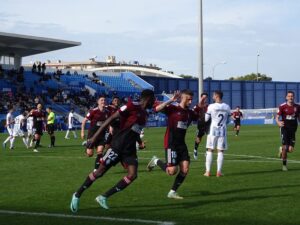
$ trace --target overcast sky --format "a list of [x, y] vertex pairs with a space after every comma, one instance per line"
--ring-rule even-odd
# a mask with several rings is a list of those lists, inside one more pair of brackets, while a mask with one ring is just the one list
[[[56, 38], [82, 42], [82, 46], [24, 58], [24, 63], [37, 60], [44, 61], [48, 60], [82, 61], [95, 56], [102, 61], [109, 55], [115, 55], [118, 61], [138, 61], [142, 64], [156, 64], [166, 70], [170, 70], [178, 74], [184, 74], [197, 75], [197, 49], [198, 7], [197, 0], [111, 0], [107, 1], [97, 0], [53, 0], [49, 1], [31, 0], [11, 0], [1, 2], [0, 13], [0, 31], [14, 33]], [[300, 81], [299, 69], [300, 61], [300, 0], [203, 0], [204, 58], [204, 77], [212, 76], [214, 67], [214, 79], [226, 79], [232, 76], [243, 75], [257, 71], [257, 58], [258, 60], [258, 71], [267, 75], [278, 81]]]

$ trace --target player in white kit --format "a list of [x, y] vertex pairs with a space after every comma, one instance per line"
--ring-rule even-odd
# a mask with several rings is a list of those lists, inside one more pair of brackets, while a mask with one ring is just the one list
[[71, 130], [73, 134], [75, 139], [77, 138], [77, 137], [74, 127], [74, 119], [75, 119], [74, 115], [74, 111], [72, 108], [68, 116], [68, 128], [67, 132], [65, 136], [65, 139], [69, 139], [69, 133]]
[[10, 142], [10, 149], [13, 149], [12, 141], [13, 137], [13, 133], [14, 119], [13, 114], [12, 114], [14, 110], [12, 109], [14, 108], [10, 108], [6, 116], [6, 123], [5, 125], [7, 129], [9, 135], [6, 140], [5, 140], [2, 145], [4, 149], [5, 147], [6, 149], [6, 144], [9, 140]]
[[[33, 117], [31, 116], [27, 116], [27, 122], [26, 126], [27, 130], [27, 137], [26, 142], [31, 144], [28, 145], [30, 146], [28, 147], [32, 147], [33, 143], [34, 136], [33, 123], [34, 125]], [[33, 111], [32, 109], [31, 111]]]
[[206, 171], [203, 175], [208, 177], [212, 174], [210, 173], [211, 169], [211, 165], [213, 160], [213, 152], [216, 148], [218, 152], [217, 165], [217, 171], [216, 176], [218, 177], [222, 176], [222, 168], [224, 156], [223, 155], [224, 151], [227, 150], [227, 124], [229, 123], [231, 114], [230, 108], [227, 104], [222, 102], [223, 94], [221, 91], [215, 91], [213, 95], [213, 99], [215, 103], [209, 105], [207, 111], [205, 115], [205, 121], [209, 121], [211, 118], [211, 122], [208, 135], [207, 136], [207, 142], [206, 146], [207, 150], [206, 155]]
[[28, 149], [28, 146], [24, 131], [24, 127], [26, 122], [26, 118], [27, 112], [23, 112], [23, 113], [17, 116], [14, 120], [13, 136], [12, 141], [12, 147], [14, 147], [15, 138], [18, 137], [22, 137], [23, 142], [27, 149]]

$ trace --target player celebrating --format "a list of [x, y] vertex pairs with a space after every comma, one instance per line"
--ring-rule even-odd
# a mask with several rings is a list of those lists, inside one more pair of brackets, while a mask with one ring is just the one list
[[14, 119], [13, 114], [12, 114], [14, 110], [12, 109], [14, 108], [10, 108], [6, 116], [6, 123], [5, 125], [7, 129], [9, 136], [3, 143], [3, 147], [5, 150], [6, 146], [6, 144], [9, 140], [10, 142], [10, 147], [11, 151], [13, 148], [12, 141], [13, 137], [13, 133]]
[[233, 112], [231, 116], [234, 122], [234, 129], [236, 132], [236, 136], [238, 136], [240, 131], [241, 121], [241, 120], [243, 117], [243, 115], [241, 111], [240, 112], [240, 108], [241, 107], [237, 106], [235, 111]]
[[46, 114], [45, 113], [42, 109], [42, 104], [38, 104], [36, 109], [31, 112], [29, 116], [32, 116], [33, 118], [34, 123], [33, 127], [34, 133], [34, 138], [35, 146], [33, 150], [33, 152], [39, 152], [38, 149], [37, 149], [40, 143], [41, 136], [43, 135], [43, 123], [45, 119]]
[[[280, 129], [282, 145], [279, 149], [279, 154], [282, 159], [282, 170], [284, 171], [288, 171], [287, 166], [287, 153], [289, 152], [293, 152], [295, 144], [295, 134], [297, 130], [298, 122], [300, 114], [299, 111], [299, 105], [295, 104], [294, 101], [294, 92], [292, 91], [288, 91], [286, 95], [286, 102], [280, 105], [276, 117], [276, 121]], [[281, 121], [280, 119], [281, 116]]]
[[72, 131], [73, 135], [76, 140], [77, 136], [77, 135], [74, 128], [74, 109], [71, 109], [69, 114], [68, 115], [68, 129], [65, 136], [65, 139], [70, 139], [69, 136], [69, 132]]
[[214, 103], [209, 105], [207, 111], [205, 115], [205, 121], [211, 120], [210, 128], [208, 133], [206, 146], [207, 150], [206, 155], [206, 171], [203, 175], [209, 177], [210, 175], [211, 166], [213, 159], [213, 152], [216, 148], [218, 152], [217, 165], [217, 171], [216, 176], [221, 178], [222, 174], [222, 169], [224, 157], [223, 154], [226, 149], [227, 151], [227, 124], [229, 123], [231, 114], [229, 105], [222, 102], [223, 92], [219, 91], [214, 91], [213, 97]]
[[[164, 145], [166, 156], [166, 164], [155, 156], [153, 156], [147, 167], [148, 171], [150, 171], [157, 165], [165, 172], [169, 175], [173, 176], [177, 174], [175, 180], [171, 189], [167, 195], [168, 198], [178, 199], [182, 199], [184, 198], [178, 195], [177, 190], [183, 182], [188, 173], [190, 161], [188, 150], [185, 141], [185, 137], [188, 126], [190, 125], [192, 121], [197, 121], [201, 116], [189, 108], [192, 102], [193, 92], [189, 90], [184, 90], [180, 92], [175, 92], [171, 99], [155, 107], [155, 111], [159, 112], [160, 111], [164, 112], [168, 118], [167, 127], [164, 140]], [[180, 103], [176, 106], [171, 104], [178, 99], [180, 97]], [[204, 97], [201, 100], [202, 103], [204, 101]], [[177, 175], [178, 167], [179, 165], [179, 172]], [[199, 105], [203, 105], [200, 102]]]
[[[102, 125], [107, 118], [109, 117], [110, 113], [105, 107], [105, 98], [104, 96], [100, 96], [97, 102], [99, 106], [95, 108], [89, 111], [89, 112], [83, 120], [82, 122], [81, 133], [81, 138], [84, 139], [84, 131], [85, 125], [88, 120], [91, 122], [90, 127], [88, 131], [88, 139], [92, 138], [92, 137]], [[103, 131], [98, 137], [98, 139], [91, 145], [87, 146], [86, 151], [86, 153], [88, 157], [92, 157], [94, 152], [94, 147], [96, 147], [97, 155], [95, 162], [95, 168], [96, 170], [99, 166], [99, 161], [103, 154], [104, 149], [105, 145], [105, 131]]]
[[[202, 119], [198, 119], [197, 124], [197, 134], [195, 140], [193, 155], [195, 160], [199, 159], [198, 158], [198, 147], [202, 140], [202, 138], [207, 132], [208, 126], [205, 122], [204, 118], [200, 118]], [[204, 116], [208, 106], [207, 101], [208, 94], [204, 92], [204, 93], [201, 94], [201, 98], [203, 98], [203, 102], [204, 101], [202, 105], [198, 105], [194, 106], [193, 110], [200, 114]]]
[[148, 114], [146, 110], [148, 108], [152, 108], [155, 99], [153, 90], [146, 89], [142, 91], [140, 102], [134, 102], [130, 101], [125, 105], [121, 107], [118, 111], [108, 118], [100, 128], [90, 140], [92, 143], [100, 137], [101, 139], [101, 134], [112, 121], [117, 118], [120, 118], [121, 123], [120, 127], [120, 131], [113, 136], [112, 144], [112, 148], [109, 149], [101, 160], [100, 167], [95, 171], [89, 174], [82, 186], [73, 194], [70, 206], [72, 212], [78, 212], [79, 200], [83, 192], [92, 185], [95, 180], [101, 177], [113, 166], [120, 162], [125, 163], [126, 165], [127, 175], [123, 178], [113, 187], [103, 194], [95, 198], [102, 208], [108, 209], [107, 202], [107, 198], [116, 193], [121, 191], [131, 184], [137, 177], [137, 171], [138, 163], [136, 146], [136, 142], [142, 129], [146, 124]]
[[13, 136], [12, 141], [12, 147], [14, 146], [15, 138], [19, 136], [20, 137], [22, 137], [23, 142], [26, 148], [28, 149], [28, 145], [23, 129], [24, 131], [24, 128], [26, 121], [27, 112], [25, 110], [23, 113], [17, 116], [14, 120]]

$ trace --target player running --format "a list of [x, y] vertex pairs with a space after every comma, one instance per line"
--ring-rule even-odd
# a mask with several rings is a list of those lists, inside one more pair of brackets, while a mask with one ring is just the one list
[[26, 119], [27, 113], [25, 110], [24, 112], [16, 117], [15, 116], [14, 123], [13, 134], [12, 143], [12, 147], [14, 147], [15, 138], [17, 137], [21, 137], [25, 146], [27, 149], [29, 148], [28, 145], [25, 134], [24, 129], [26, 123]]
[[42, 104], [38, 104], [37, 107], [38, 108], [34, 110], [28, 115], [33, 117], [34, 125], [33, 124], [34, 138], [35, 145], [33, 151], [34, 152], [39, 152], [38, 149], [37, 149], [40, 144], [40, 140], [42, 135], [43, 135], [43, 123], [46, 117], [46, 115], [44, 111], [42, 109]]
[[241, 111], [240, 112], [240, 108], [241, 107], [237, 106], [235, 111], [233, 112], [231, 116], [234, 122], [234, 131], [236, 131], [235, 137], [236, 136], [238, 136], [240, 131], [241, 121], [241, 120], [243, 117], [243, 115]]
[[213, 159], [213, 153], [216, 148], [218, 152], [217, 165], [217, 171], [216, 176], [221, 178], [222, 174], [222, 169], [224, 158], [223, 152], [227, 149], [227, 125], [230, 121], [231, 112], [228, 104], [222, 102], [223, 92], [219, 91], [214, 91], [213, 97], [214, 103], [209, 105], [207, 111], [205, 115], [205, 121], [211, 120], [210, 128], [207, 137], [207, 141], [206, 146], [207, 150], [206, 155], [206, 171], [203, 176], [209, 177], [211, 174], [211, 167]]
[[[165, 172], [170, 176], [177, 175], [171, 189], [167, 195], [168, 198], [178, 199], [182, 199], [184, 198], [178, 195], [177, 190], [184, 181], [187, 175], [189, 170], [190, 158], [187, 146], [185, 142], [185, 137], [187, 129], [192, 121], [196, 121], [200, 118], [199, 114], [189, 108], [192, 102], [193, 92], [189, 90], [184, 90], [180, 92], [179, 91], [175, 92], [171, 99], [155, 107], [155, 112], [162, 112], [166, 114], [168, 118], [167, 127], [164, 140], [164, 145], [166, 157], [166, 163], [165, 163], [154, 155], [151, 160], [147, 166], [148, 171], [151, 171], [157, 165]], [[179, 99], [180, 97], [180, 104], [175, 106], [171, 104]], [[204, 97], [201, 100], [202, 103], [204, 101]], [[178, 170], [178, 165], [179, 167], [179, 173]]]
[[[202, 119], [198, 119], [197, 124], [197, 131], [195, 140], [194, 147], [193, 155], [195, 160], [199, 159], [198, 158], [198, 147], [202, 140], [202, 138], [208, 131], [208, 124], [206, 123], [204, 118], [200, 118]], [[197, 112], [199, 114], [204, 116], [207, 110], [208, 104], [207, 102], [208, 94], [204, 92], [204, 93], [201, 94], [201, 98], [203, 98], [203, 102], [204, 101], [202, 105], [198, 105], [194, 106], [193, 110]]]
[[77, 212], [79, 207], [79, 201], [82, 193], [92, 185], [95, 180], [101, 177], [113, 166], [120, 162], [125, 163], [126, 165], [127, 175], [122, 178], [116, 185], [103, 194], [96, 197], [96, 200], [102, 208], [107, 209], [109, 208], [107, 204], [107, 199], [114, 194], [121, 191], [130, 185], [137, 177], [138, 158], [137, 157], [136, 142], [142, 129], [146, 124], [148, 114], [146, 110], [148, 108], [152, 108], [155, 99], [153, 90], [142, 90], [140, 102], [134, 102], [130, 101], [125, 105], [121, 107], [118, 111], [108, 118], [100, 128], [90, 140], [92, 144], [100, 137], [102, 139], [101, 134], [113, 120], [120, 118], [121, 125], [120, 126], [120, 131], [113, 136], [112, 144], [112, 148], [109, 149], [101, 160], [100, 167], [95, 171], [90, 173], [80, 188], [73, 194], [70, 206], [72, 212]]
[[295, 103], [294, 100], [294, 92], [292, 91], [288, 91], [286, 95], [286, 102], [280, 105], [276, 116], [276, 121], [278, 125], [280, 128], [280, 130], [282, 145], [279, 149], [279, 155], [281, 159], [282, 157], [282, 170], [284, 171], [288, 171], [287, 164], [287, 153], [290, 153], [294, 151], [295, 141], [296, 141], [295, 136], [297, 129], [298, 125], [298, 121], [300, 118], [299, 108], [300, 106]]

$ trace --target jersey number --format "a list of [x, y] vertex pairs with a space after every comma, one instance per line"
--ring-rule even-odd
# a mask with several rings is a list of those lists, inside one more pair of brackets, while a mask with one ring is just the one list
[[219, 114], [218, 117], [220, 117], [220, 119], [218, 123], [218, 125], [219, 127], [223, 126], [222, 122], [224, 118], [224, 115], [223, 114]]

